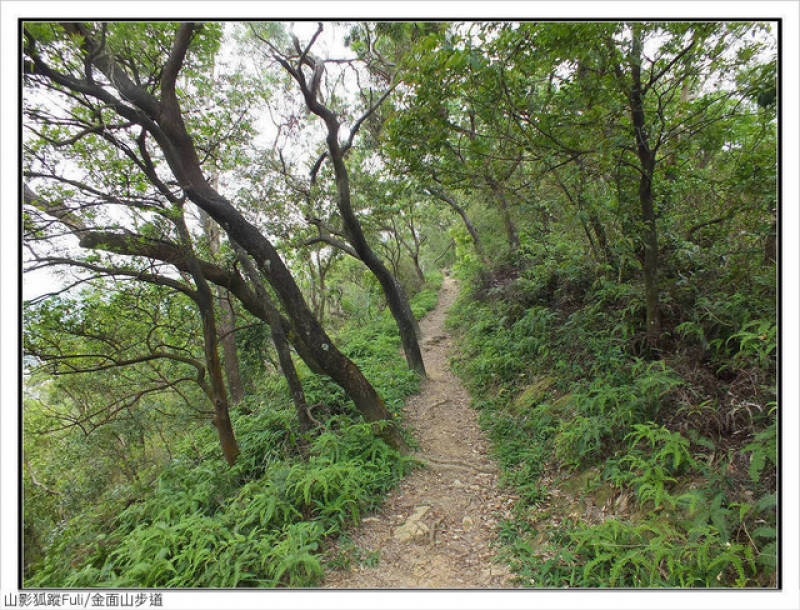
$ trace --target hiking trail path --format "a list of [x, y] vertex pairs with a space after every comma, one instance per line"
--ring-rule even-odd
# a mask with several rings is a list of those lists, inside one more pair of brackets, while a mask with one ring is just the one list
[[[453, 338], [444, 329], [446, 314], [458, 295], [458, 284], [452, 277], [445, 276], [436, 307], [420, 321], [421, 347], [428, 375], [417, 394], [406, 401], [405, 425], [412, 430], [419, 444], [415, 457], [428, 464], [409, 473], [387, 497], [382, 509], [363, 518], [360, 525], [348, 533], [362, 561], [351, 561], [349, 569], [328, 571], [322, 587], [341, 589], [509, 588], [511, 574], [507, 567], [493, 562], [496, 527], [500, 520], [512, 517], [510, 512], [515, 496], [498, 486], [499, 469], [489, 454], [489, 443], [478, 423], [478, 413], [471, 407], [469, 394], [449, 368]], [[378, 555], [378, 561], [364, 561], [364, 557]]]

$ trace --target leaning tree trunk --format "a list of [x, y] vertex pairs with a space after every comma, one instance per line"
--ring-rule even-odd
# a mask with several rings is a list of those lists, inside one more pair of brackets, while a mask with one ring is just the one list
[[421, 287], [426, 281], [425, 275], [420, 264], [420, 258], [421, 246], [426, 238], [420, 238], [415, 228], [412, 215], [405, 224], [411, 234], [411, 238], [413, 245], [411, 245], [403, 238], [398, 230], [395, 222], [393, 220], [393, 231], [398, 241], [399, 245], [406, 249], [412, 261], [417, 278]]
[[450, 194], [439, 188], [427, 187], [427, 192], [441, 200], [451, 207], [461, 218], [467, 231], [472, 239], [474, 248], [476, 253], [482, 260], [486, 261], [486, 257], [484, 248], [476, 229], [470, 220], [465, 210], [455, 200]]
[[409, 449], [393, 422], [384, 402], [356, 365], [338, 350], [312, 313], [293, 277], [270, 242], [225, 199], [198, 178], [185, 187], [188, 198], [203, 209], [226, 229], [233, 240], [239, 243], [253, 258], [280, 300], [294, 332], [302, 343], [310, 351], [309, 357], [329, 376], [342, 387], [368, 422], [387, 421], [379, 434], [389, 445], [405, 454]]
[[351, 239], [351, 243], [361, 259], [377, 279], [383, 291], [389, 308], [396, 322], [408, 367], [423, 377], [427, 376], [419, 344], [419, 327], [411, 309], [410, 304], [404, 289], [398, 279], [388, 269], [367, 243], [360, 226], [350, 206], [349, 183], [343, 161], [338, 162], [334, 161], [334, 168], [338, 166], [336, 182], [339, 193], [339, 208]]
[[214, 417], [212, 421], [216, 429], [225, 458], [229, 466], [233, 466], [240, 452], [234, 433], [229, 412], [229, 407], [222, 368], [217, 349], [217, 341], [215, 319], [212, 294], [207, 285], [202, 289], [198, 286], [198, 301], [200, 305], [204, 338], [204, 347], [210, 381], [211, 395], [214, 411]]
[[277, 57], [279, 61], [300, 86], [306, 105], [311, 112], [321, 118], [326, 125], [327, 133], [326, 141], [329, 155], [334, 169], [337, 197], [337, 204], [349, 242], [360, 258], [377, 279], [383, 291], [389, 308], [397, 324], [407, 363], [410, 369], [425, 377], [426, 373], [424, 363], [419, 345], [419, 328], [402, 285], [386, 267], [367, 242], [360, 223], [352, 207], [349, 177], [344, 158], [344, 151], [338, 140], [340, 124], [334, 112], [318, 99], [319, 87], [324, 69], [324, 62], [312, 59], [305, 55], [302, 61], [312, 66], [313, 72], [311, 83], [307, 82], [301, 65], [294, 69], [284, 58]]
[[360, 224], [352, 208], [349, 178], [342, 152], [338, 142], [338, 122], [331, 112], [325, 120], [328, 128], [328, 147], [334, 169], [337, 192], [337, 203], [350, 242], [359, 257], [375, 276], [381, 286], [389, 308], [397, 324], [407, 363], [410, 369], [425, 377], [426, 372], [418, 340], [419, 328], [410, 306], [406, 293], [397, 278], [390, 272], [367, 242]]
[[[224, 368], [231, 401], [234, 405], [240, 404], [245, 398], [244, 386], [242, 382], [235, 333], [235, 315], [226, 290], [222, 286], [217, 286], [217, 294], [219, 306], [219, 321], [220, 341], [222, 345], [224, 358]], [[219, 227], [206, 213], [201, 213], [210, 253], [213, 260], [219, 256], [220, 246], [220, 234]]]

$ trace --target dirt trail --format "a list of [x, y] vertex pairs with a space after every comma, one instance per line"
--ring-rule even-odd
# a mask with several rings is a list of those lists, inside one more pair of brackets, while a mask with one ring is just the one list
[[489, 446], [477, 422], [477, 414], [470, 406], [469, 394], [449, 369], [452, 339], [444, 329], [445, 315], [458, 293], [457, 283], [451, 277], [445, 277], [437, 306], [420, 322], [423, 354], [429, 378], [422, 385], [420, 393], [409, 400], [406, 406], [406, 423], [414, 432], [421, 447], [415, 456], [428, 463], [428, 467], [415, 470], [389, 495], [381, 513], [367, 516], [350, 536], [362, 557], [379, 554], [379, 563], [352, 561], [350, 570], [330, 571], [323, 585], [327, 588], [509, 588], [509, 569], [492, 562], [496, 523], [508, 517], [513, 497], [497, 487], [499, 470], [488, 454]]

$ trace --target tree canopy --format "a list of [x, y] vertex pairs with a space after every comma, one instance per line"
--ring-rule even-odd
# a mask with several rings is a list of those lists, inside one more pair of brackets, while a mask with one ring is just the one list
[[[450, 317], [461, 340], [452, 364], [465, 379], [520, 503], [504, 530], [507, 558], [522, 584], [538, 586], [771, 586], [775, 583], [777, 454], [777, 321], [779, 81], [775, 24], [764, 21], [321, 22], [313, 30], [275, 22], [25, 21], [21, 30], [23, 259], [25, 273], [48, 270], [53, 284], [23, 304], [26, 581], [35, 586], [270, 586], [315, 584], [323, 572], [316, 554], [321, 540], [356, 522], [409, 468], [414, 435], [403, 427], [402, 401], [427, 379], [418, 319], [433, 304], [442, 273], [459, 277], [463, 292]], [[546, 551], [532, 550], [533, 527], [548, 477], [590, 472], [600, 486], [640, 504], [626, 517], [551, 534]], [[233, 569], [214, 575], [209, 547], [219, 544]], [[113, 514], [113, 533], [96, 543], [87, 541]], [[146, 559], [150, 543], [166, 550]]]

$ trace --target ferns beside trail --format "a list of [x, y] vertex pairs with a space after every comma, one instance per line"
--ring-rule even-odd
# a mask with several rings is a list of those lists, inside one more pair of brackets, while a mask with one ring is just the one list
[[[379, 504], [383, 495], [411, 465], [374, 436], [369, 425], [338, 422], [336, 431], [323, 432], [313, 443], [308, 461], [264, 459], [259, 438], [269, 441], [276, 429], [269, 427], [274, 414], [254, 418], [264, 429], [246, 434], [242, 459], [232, 471], [219, 465], [202, 467], [187, 460], [176, 461], [166, 470], [152, 496], [131, 505], [107, 522], [110, 517], [101, 510], [70, 523], [48, 554], [47, 561], [28, 584], [32, 586], [89, 587], [211, 587], [306, 586], [316, 583], [323, 574], [318, 554], [326, 537], [360, 520], [361, 514]], [[206, 460], [213, 463], [216, 448], [212, 434], [208, 434]]]
[[769, 284], [768, 276], [753, 282], [749, 293], [722, 293], [695, 299], [693, 308], [666, 301], [675, 313], [670, 338], [658, 358], [641, 350], [643, 296], [635, 285], [591, 278], [590, 270], [575, 264], [567, 246], [563, 260], [526, 255], [475, 275], [452, 311], [450, 323], [458, 334], [461, 354], [453, 364], [470, 389], [482, 423], [490, 435], [507, 484], [520, 496], [512, 518], [502, 523], [499, 534], [504, 556], [524, 587], [775, 587], [777, 554], [776, 479], [777, 462], [774, 293], [760, 288]]
[[[306, 370], [303, 374], [308, 403], [318, 405], [322, 426], [300, 451], [293, 408], [288, 404], [282, 379], [265, 378], [261, 397], [251, 396], [241, 410], [232, 417], [242, 451], [235, 466], [229, 469], [219, 459], [218, 441], [209, 426], [185, 437], [170, 463], [152, 480], [114, 488], [102, 501], [68, 521], [53, 536], [44, 558], [24, 584], [30, 587], [155, 587], [159, 588], [204, 587], [303, 587], [318, 584], [324, 574], [321, 556], [330, 537], [359, 522], [364, 513], [380, 505], [387, 491], [413, 466], [413, 461], [401, 456], [375, 436], [371, 425], [359, 421], [341, 392], [326, 379], [316, 377]], [[401, 357], [395, 328], [385, 316], [344, 332], [344, 346], [381, 391], [390, 409], [399, 416], [403, 398], [418, 389], [418, 377], [406, 369]], [[414, 306], [420, 315], [435, 305], [436, 290], [421, 293]], [[369, 350], [358, 347], [369, 343]]]

